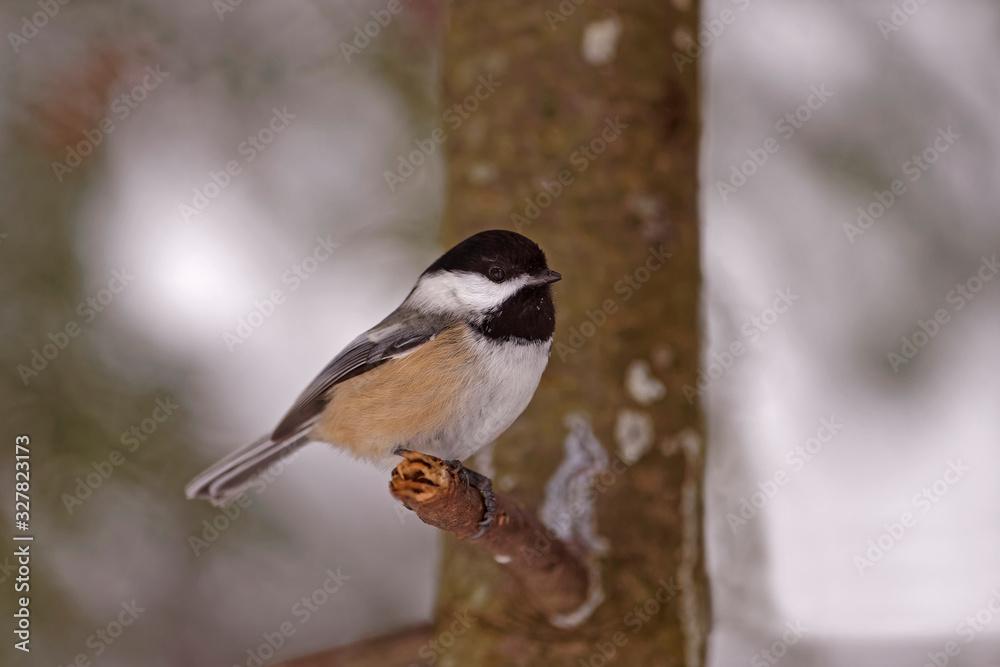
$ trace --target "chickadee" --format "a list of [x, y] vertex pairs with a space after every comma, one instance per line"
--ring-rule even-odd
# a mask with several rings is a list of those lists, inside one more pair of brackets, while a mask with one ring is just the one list
[[[230, 502], [266, 467], [312, 441], [327, 442], [380, 465], [391, 465], [392, 457], [410, 449], [448, 460], [463, 460], [501, 435], [528, 406], [548, 360], [556, 318], [549, 284], [561, 279], [561, 274], [548, 269], [543, 251], [531, 240], [514, 232], [496, 230], [479, 233], [456, 245], [426, 269], [402, 304], [381, 322], [355, 339], [313, 380], [270, 435], [226, 457], [194, 479], [186, 488], [187, 498], [204, 498], [219, 506]], [[487, 506], [482, 526], [489, 526], [495, 508], [488, 478], [467, 470], [465, 480], [481, 490]]]

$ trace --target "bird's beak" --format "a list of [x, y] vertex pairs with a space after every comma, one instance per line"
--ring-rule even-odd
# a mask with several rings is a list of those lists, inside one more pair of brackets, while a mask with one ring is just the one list
[[546, 269], [532, 277], [529, 284], [534, 285], [541, 285], [550, 284], [555, 282], [561, 280], [562, 276], [557, 272], [552, 270]]

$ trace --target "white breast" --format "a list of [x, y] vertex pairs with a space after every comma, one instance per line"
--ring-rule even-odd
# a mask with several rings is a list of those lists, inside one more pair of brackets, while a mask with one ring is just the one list
[[524, 344], [500, 343], [477, 337], [473, 345], [479, 362], [476, 374], [470, 374], [467, 398], [463, 406], [460, 418], [455, 421], [452, 429], [434, 442], [427, 443], [428, 449], [420, 450], [445, 459], [464, 459], [492, 442], [510, 426], [529, 404], [548, 361], [551, 339], [545, 342]]

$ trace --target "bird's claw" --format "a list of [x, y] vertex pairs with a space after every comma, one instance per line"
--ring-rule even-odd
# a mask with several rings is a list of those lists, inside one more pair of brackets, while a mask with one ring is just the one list
[[475, 540], [481, 537], [492, 525], [496, 512], [496, 502], [491, 480], [487, 477], [477, 472], [464, 467], [460, 461], [452, 460], [446, 462], [456, 468], [457, 475], [467, 486], [477, 489], [483, 498], [484, 508], [483, 517], [478, 524], [479, 530], [469, 540]]

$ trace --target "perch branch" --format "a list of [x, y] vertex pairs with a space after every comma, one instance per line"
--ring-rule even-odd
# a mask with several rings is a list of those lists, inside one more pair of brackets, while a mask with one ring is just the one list
[[[565, 616], [582, 607], [588, 599], [590, 571], [586, 563], [573, 552], [568, 545], [553, 536], [534, 514], [512, 499], [496, 495], [496, 517], [485, 533], [470, 543], [488, 550], [498, 562], [504, 563], [520, 581], [541, 610], [551, 618]], [[459, 473], [460, 467], [432, 456], [414, 452], [405, 452], [403, 461], [394, 469], [390, 483], [390, 492], [424, 522], [454, 535], [461, 540], [469, 540], [479, 532], [479, 524], [484, 514], [484, 501], [479, 491], [462, 482]]]

